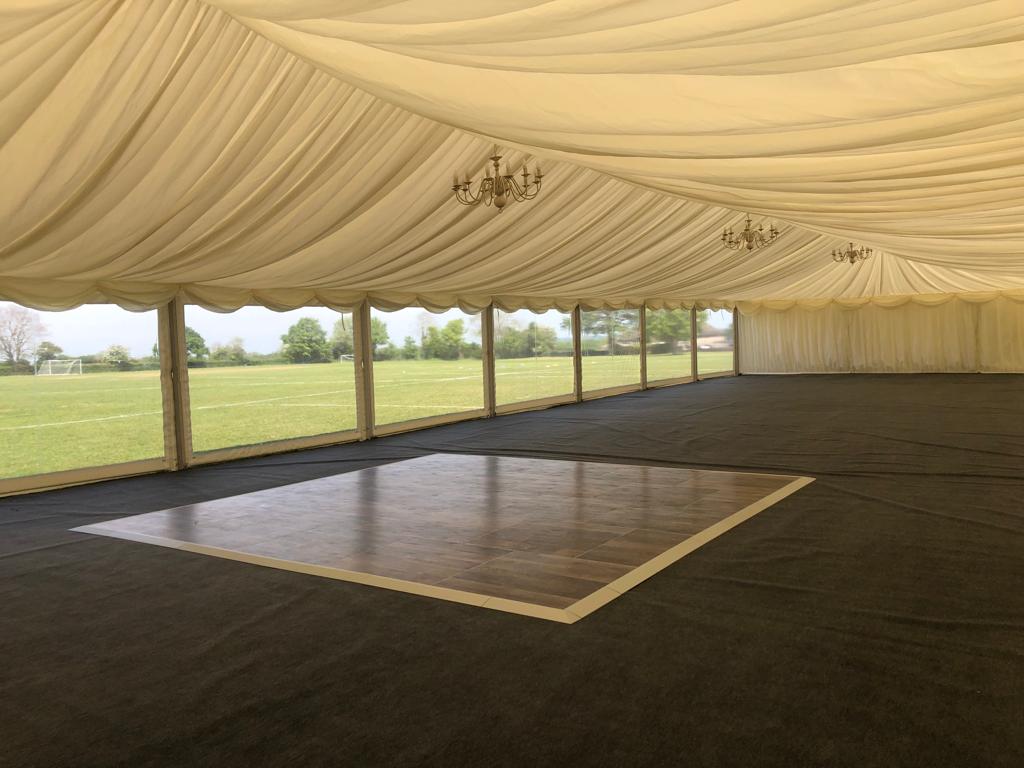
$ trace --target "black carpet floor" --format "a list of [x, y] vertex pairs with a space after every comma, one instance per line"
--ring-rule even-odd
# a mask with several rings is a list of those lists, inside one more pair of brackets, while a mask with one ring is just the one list
[[[381, 440], [0, 500], [0, 766], [927, 766], [1024, 766], [1024, 376], [859, 376], [729, 378], [425, 431]], [[565, 625], [156, 547], [69, 532], [72, 526], [290, 483], [439, 451], [573, 458], [806, 474], [818, 481], [730, 531], [577, 624]]]

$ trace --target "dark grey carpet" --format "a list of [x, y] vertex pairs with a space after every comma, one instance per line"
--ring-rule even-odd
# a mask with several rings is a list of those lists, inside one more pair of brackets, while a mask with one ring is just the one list
[[[0, 501], [0, 766], [761, 766], [1021, 766], [1024, 758], [1024, 376], [867, 376], [724, 379], [343, 446]], [[591, 616], [570, 626], [68, 531], [76, 525], [342, 472], [436, 450], [645, 462], [809, 474], [818, 481], [731, 531]]]

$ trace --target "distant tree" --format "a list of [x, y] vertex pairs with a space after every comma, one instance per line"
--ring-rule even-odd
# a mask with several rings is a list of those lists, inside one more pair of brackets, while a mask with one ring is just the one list
[[695, 313], [696, 319], [696, 323], [695, 336], [710, 335], [709, 331], [715, 331], [708, 323], [709, 310], [699, 310]]
[[494, 348], [495, 356], [501, 359], [519, 358], [527, 355], [526, 350], [527, 342], [525, 332], [512, 323], [504, 323], [500, 326], [495, 328], [494, 341]]
[[244, 365], [249, 362], [242, 337], [233, 337], [227, 344], [214, 344], [211, 354], [211, 359], [216, 361], [229, 363], [237, 365]]
[[39, 313], [16, 305], [0, 306], [0, 353], [8, 363], [14, 366], [26, 359], [28, 354], [36, 348], [40, 338], [46, 334], [46, 329], [41, 320]]
[[682, 309], [651, 312], [647, 314], [646, 328], [648, 344], [657, 343], [669, 345], [669, 351], [683, 341], [687, 347], [691, 339], [690, 328], [690, 311]]
[[205, 360], [209, 354], [209, 350], [203, 337], [196, 331], [190, 327], [185, 326], [185, 337], [187, 356], [188, 360], [200, 361]]
[[[594, 336], [602, 335], [606, 337], [608, 354], [615, 354], [619, 340], [625, 335], [638, 330], [638, 312], [634, 311], [597, 310], [581, 312], [581, 335]], [[567, 317], [563, 322], [563, 327], [572, 327]]]
[[455, 354], [446, 359], [457, 359], [460, 357], [464, 347], [465, 323], [462, 319], [455, 319], [447, 323], [442, 330], [441, 334], [443, 339], [444, 348], [448, 350], [455, 349]]
[[495, 330], [494, 344], [496, 356], [500, 358], [518, 358], [551, 355], [558, 345], [558, 339], [555, 329], [532, 321], [523, 329], [514, 321], [510, 319], [500, 323], [496, 323]]
[[390, 342], [388, 342], [382, 345], [375, 346], [373, 353], [373, 359], [376, 361], [384, 361], [396, 359], [399, 355], [400, 351], [395, 345]]
[[159, 359], [159, 343], [155, 342], [152, 347], [151, 352], [151, 357], [155, 359]]
[[380, 317], [371, 317], [370, 328], [371, 342], [374, 347], [388, 344], [390, 339], [386, 323]]
[[314, 318], [305, 317], [300, 319], [288, 329], [287, 333], [281, 336], [284, 356], [293, 363], [312, 363], [321, 362], [330, 359], [332, 350], [325, 331], [319, 322]]
[[402, 347], [400, 351], [400, 358], [407, 360], [413, 360], [419, 358], [420, 350], [414, 338], [410, 336], [406, 336]]
[[105, 350], [102, 355], [102, 361], [110, 365], [114, 365], [121, 370], [127, 370], [131, 368], [132, 361], [130, 352], [125, 346], [119, 345], [112, 345]]
[[354, 340], [352, 318], [351, 314], [342, 314], [334, 324], [331, 339], [331, 347], [332, 359], [340, 359], [342, 355], [351, 355], [354, 351]]
[[417, 318], [417, 323], [420, 336], [420, 341], [421, 345], [426, 341], [429, 328], [434, 327], [436, 324], [435, 315], [428, 312], [421, 312]]
[[63, 354], [63, 349], [54, 343], [47, 341], [42, 341], [37, 347], [35, 351], [35, 359], [38, 361], [56, 360]]
[[559, 343], [555, 329], [531, 321], [525, 330], [526, 356], [535, 357], [551, 355]]
[[425, 327], [425, 334], [422, 341], [421, 348], [424, 359], [433, 359], [441, 357], [441, 350], [442, 344], [440, 331], [436, 326]]
[[458, 359], [463, 349], [463, 338], [465, 331], [465, 325], [463, 319], [456, 319], [447, 323], [441, 330], [434, 326], [426, 328], [426, 338], [422, 346], [424, 358], [432, 358], [449, 360]]

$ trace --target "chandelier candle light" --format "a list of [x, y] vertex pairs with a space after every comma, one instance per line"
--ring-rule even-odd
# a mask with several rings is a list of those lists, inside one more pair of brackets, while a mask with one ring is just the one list
[[840, 263], [847, 261], [852, 265], [860, 261], [865, 260], [871, 256], [874, 251], [870, 248], [862, 247], [856, 250], [851, 241], [847, 249], [832, 250], [832, 257], [835, 262]]
[[530, 175], [525, 164], [521, 171], [522, 181], [521, 185], [510, 171], [506, 162], [504, 175], [500, 170], [501, 157], [494, 146], [493, 155], [489, 158], [493, 165], [493, 176], [489, 167], [476, 193], [472, 192], [469, 178], [460, 183], [456, 174], [452, 188], [458, 202], [465, 205], [472, 206], [482, 203], [488, 206], [492, 205], [500, 212], [509, 201], [521, 202], [534, 199], [540, 191], [543, 175], [539, 166], [535, 166], [534, 181], [529, 180]]
[[764, 232], [762, 224], [756, 230], [751, 227], [752, 219], [748, 213], [745, 228], [736, 236], [731, 228], [724, 229], [721, 239], [725, 246], [733, 250], [763, 248], [769, 245], [779, 237], [780, 233], [771, 223], [768, 233]]

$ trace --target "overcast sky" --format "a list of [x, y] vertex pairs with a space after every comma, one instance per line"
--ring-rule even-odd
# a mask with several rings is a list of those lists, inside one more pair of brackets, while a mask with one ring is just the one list
[[[64, 312], [39, 312], [47, 331], [45, 338], [61, 347], [66, 354], [78, 356], [99, 352], [114, 344], [126, 345], [135, 357], [148, 356], [157, 337], [157, 312], [132, 313], [112, 305], [88, 305]], [[319, 320], [329, 335], [339, 316], [337, 312], [325, 308], [311, 307], [280, 313], [258, 307], [245, 307], [235, 312], [225, 314], [210, 312], [197, 307], [186, 307], [186, 324], [198, 331], [210, 346], [228, 341], [235, 336], [243, 338], [245, 349], [268, 354], [280, 348], [280, 338], [300, 317], [313, 317]], [[400, 346], [405, 336], [419, 338], [421, 317], [429, 318], [437, 326], [457, 317], [465, 317], [470, 332], [467, 336], [479, 341], [479, 317], [467, 316], [456, 309], [440, 314], [429, 313], [419, 308], [410, 308], [390, 313], [373, 310], [373, 315], [386, 321], [392, 342]], [[525, 310], [511, 314], [522, 327], [531, 321], [554, 328], [562, 338], [569, 335], [561, 326], [562, 314], [554, 311], [538, 315]], [[719, 327], [729, 324], [728, 312], [710, 313], [709, 323]]]

